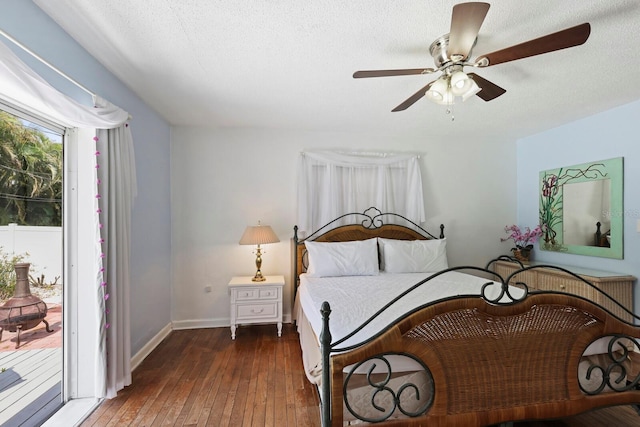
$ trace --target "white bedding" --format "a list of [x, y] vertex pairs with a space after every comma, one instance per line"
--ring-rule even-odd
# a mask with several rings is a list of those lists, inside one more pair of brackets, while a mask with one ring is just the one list
[[[300, 275], [299, 302], [316, 336], [319, 337], [322, 329], [322, 320], [320, 309], [323, 302], [328, 301], [331, 307], [330, 326], [333, 342], [342, 338], [355, 329], [382, 307], [405, 290], [435, 273], [416, 273], [394, 274], [383, 273], [373, 276], [323, 277], [325, 278], [309, 277], [305, 274]], [[460, 295], [480, 295], [482, 286], [491, 281], [487, 279], [455, 271], [445, 273], [418, 287], [384, 312], [366, 327], [338, 347], [342, 348], [351, 345], [356, 345], [371, 337], [405, 313], [424, 304], [448, 297]], [[500, 284], [493, 282], [486, 291], [488, 298], [498, 297], [500, 291]], [[522, 295], [522, 290], [511, 287], [512, 295], [517, 298]]]

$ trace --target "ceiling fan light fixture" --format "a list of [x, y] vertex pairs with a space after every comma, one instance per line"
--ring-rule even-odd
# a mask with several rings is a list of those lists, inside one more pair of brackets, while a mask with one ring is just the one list
[[445, 93], [442, 100], [439, 102], [437, 102], [441, 105], [453, 105], [455, 97], [454, 96], [450, 89], [445, 92]]
[[425, 93], [426, 97], [431, 100], [437, 103], [443, 103], [449, 92], [449, 83], [444, 76], [436, 80]]
[[451, 90], [455, 96], [463, 96], [472, 86], [473, 82], [468, 76], [468, 75], [461, 71], [454, 71], [451, 75], [450, 79], [451, 85]]
[[463, 101], [463, 102], [474, 95], [476, 95], [481, 89], [477, 84], [472, 78], [467, 78], [470, 83], [468, 90], [464, 93], [460, 95]]

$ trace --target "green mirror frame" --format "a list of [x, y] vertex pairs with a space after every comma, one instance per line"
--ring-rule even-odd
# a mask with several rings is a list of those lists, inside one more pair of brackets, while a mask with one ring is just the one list
[[[540, 191], [539, 216], [543, 234], [540, 239], [539, 246], [541, 250], [553, 251], [581, 255], [619, 259], [623, 259], [623, 233], [624, 229], [623, 216], [623, 157], [581, 164], [555, 169], [540, 171]], [[608, 211], [602, 213], [610, 220], [610, 247], [571, 245], [564, 245], [563, 202], [563, 188], [565, 184], [585, 182], [606, 179], [610, 180], [610, 206]], [[593, 227], [595, 242], [596, 223]], [[603, 236], [607, 230], [602, 230]]]

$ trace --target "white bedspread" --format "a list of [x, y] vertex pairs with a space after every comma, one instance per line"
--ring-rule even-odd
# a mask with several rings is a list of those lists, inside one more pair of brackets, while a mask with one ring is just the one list
[[[322, 329], [321, 304], [327, 300], [331, 306], [330, 327], [333, 342], [344, 337], [355, 329], [391, 300], [410, 287], [435, 273], [388, 274], [382, 273], [376, 276], [360, 276], [317, 278], [302, 274], [299, 290], [299, 302], [317, 337], [319, 337]], [[487, 283], [492, 282], [485, 293], [492, 299], [500, 295], [500, 284], [472, 275], [454, 271], [445, 273], [415, 289], [389, 308], [362, 330], [339, 346], [341, 348], [351, 345], [356, 345], [371, 337], [405, 313], [424, 304], [448, 297], [462, 295], [480, 295], [482, 286]], [[522, 290], [511, 287], [512, 296], [517, 297], [522, 295]]]

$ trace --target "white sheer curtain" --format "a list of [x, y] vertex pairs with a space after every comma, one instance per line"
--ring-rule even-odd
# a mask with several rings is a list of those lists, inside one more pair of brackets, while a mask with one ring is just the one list
[[94, 95], [95, 106], [82, 105], [58, 91], [25, 64], [4, 44], [0, 42], [0, 101], [38, 114], [48, 119], [71, 128], [96, 129], [96, 141], [85, 141], [96, 145], [96, 198], [99, 202], [96, 208], [96, 249], [99, 262], [96, 266], [95, 300], [82, 303], [95, 304], [95, 312], [99, 319], [97, 371], [100, 377], [96, 379], [96, 397], [113, 397], [118, 390], [131, 383], [130, 363], [129, 284], [129, 256], [131, 209], [136, 187], [132, 137], [127, 122], [129, 116], [127, 112]]
[[117, 107], [105, 102], [99, 107], [94, 107], [82, 105], [53, 88], [41, 77], [25, 64], [4, 44], [0, 42], [0, 98], [9, 104], [31, 111], [35, 111], [46, 118], [70, 127], [91, 128], [113, 128], [124, 124], [128, 119], [128, 113]]
[[97, 296], [98, 304], [104, 307], [98, 312], [102, 316], [100, 333], [101, 359], [100, 366], [106, 367], [104, 384], [98, 383], [97, 396], [111, 398], [116, 396], [118, 390], [131, 384], [130, 313], [129, 294], [130, 290], [129, 267], [131, 232], [131, 220], [130, 216], [137, 189], [134, 171], [134, 156], [130, 129], [125, 125], [114, 129], [98, 130], [96, 143], [97, 175], [99, 226], [100, 234], [99, 241], [103, 256], [98, 277], [102, 290]]
[[425, 220], [423, 193], [419, 157], [414, 154], [392, 153], [346, 153], [327, 151], [308, 151], [300, 153], [298, 164], [298, 227], [301, 232], [312, 232], [341, 215], [356, 212], [360, 213], [371, 207], [376, 207], [383, 213], [397, 213], [419, 224]]

